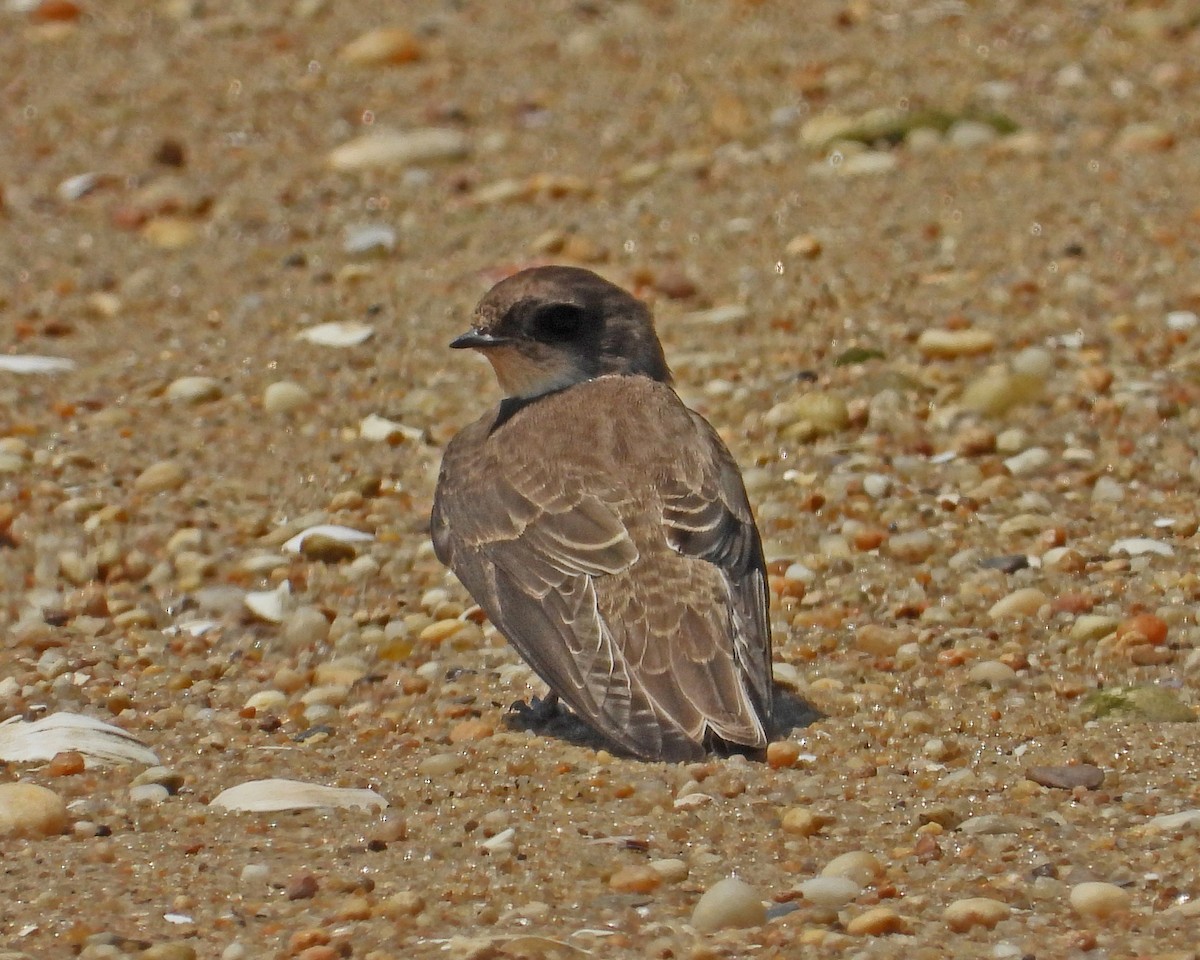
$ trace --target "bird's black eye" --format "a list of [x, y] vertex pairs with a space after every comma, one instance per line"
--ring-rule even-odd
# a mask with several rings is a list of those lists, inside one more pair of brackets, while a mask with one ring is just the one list
[[530, 331], [535, 338], [545, 341], [564, 341], [576, 338], [582, 329], [584, 314], [584, 310], [580, 306], [568, 303], [549, 303], [538, 308], [531, 319]]

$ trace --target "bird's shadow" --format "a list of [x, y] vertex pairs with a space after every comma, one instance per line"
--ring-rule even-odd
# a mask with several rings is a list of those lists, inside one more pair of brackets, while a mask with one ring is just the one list
[[[595, 750], [604, 749], [621, 756], [631, 756], [602, 737], [562, 704], [534, 697], [530, 702], [518, 701], [511, 705], [505, 717], [506, 726], [511, 730], [532, 732], [538, 735], [552, 737], [573, 745]], [[776, 685], [774, 692], [774, 727], [772, 740], [787, 739], [795, 730], [807, 727], [825, 716], [790, 689]], [[742, 751], [721, 743], [713, 752], [717, 757], [735, 752], [744, 753], [753, 759], [763, 759], [764, 751]]]

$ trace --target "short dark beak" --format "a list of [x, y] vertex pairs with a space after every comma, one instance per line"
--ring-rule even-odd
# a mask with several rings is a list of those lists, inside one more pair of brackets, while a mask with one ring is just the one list
[[450, 341], [449, 347], [453, 349], [485, 349], [503, 345], [510, 342], [509, 338], [473, 329]]

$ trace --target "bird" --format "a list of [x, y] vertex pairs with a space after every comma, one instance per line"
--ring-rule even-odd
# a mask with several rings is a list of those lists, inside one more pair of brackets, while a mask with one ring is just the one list
[[542, 706], [565, 705], [618, 752], [646, 760], [691, 761], [716, 753], [753, 753], [766, 747], [773, 731], [772, 645], [764, 553], [739, 468], [713, 426], [679, 399], [648, 307], [625, 289], [582, 267], [550, 265], [527, 268], [500, 281], [478, 302], [469, 328], [448, 346], [476, 350], [490, 361], [504, 399], [452, 438], [444, 453], [430, 520], [435, 555], [456, 575], [489, 620], [551, 690]]

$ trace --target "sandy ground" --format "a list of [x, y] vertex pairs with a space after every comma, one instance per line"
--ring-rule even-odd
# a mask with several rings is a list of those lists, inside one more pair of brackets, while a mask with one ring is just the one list
[[[621, 957], [1195, 957], [1200, 824], [1195, 716], [1200, 687], [1196, 599], [1200, 197], [1200, 32], [1193, 4], [586, 2], [251, 2], [7, 0], [1, 13], [0, 354], [65, 357], [73, 369], [0, 377], [0, 717], [88, 714], [136, 734], [165, 766], [82, 764], [78, 753], [6, 763], [0, 778], [48, 787], [67, 810], [2, 842], [0, 938], [6, 957]], [[717, 424], [744, 468], [772, 562], [777, 674], [801, 721], [770, 759], [675, 766], [615, 758], [576, 736], [511, 728], [508, 705], [542, 692], [432, 556], [425, 529], [441, 446], [496, 397], [485, 363], [444, 349], [486, 287], [512, 269], [539, 261], [588, 264], [652, 302], [682, 396]], [[376, 792], [389, 808], [231, 814], [209, 804], [226, 787], [269, 776]], [[370, 532], [373, 541], [283, 552], [283, 540], [318, 521]], [[751, 886], [726, 927], [700, 895], [731, 875]], [[366, 324], [370, 339], [339, 348], [296, 337], [326, 322]], [[404, 133], [377, 162], [355, 139], [385, 129]], [[346, 45], [379, 27], [400, 28], [376, 52]], [[371, 414], [393, 422], [382, 441], [360, 427]], [[244, 597], [289, 586], [252, 613]]]

